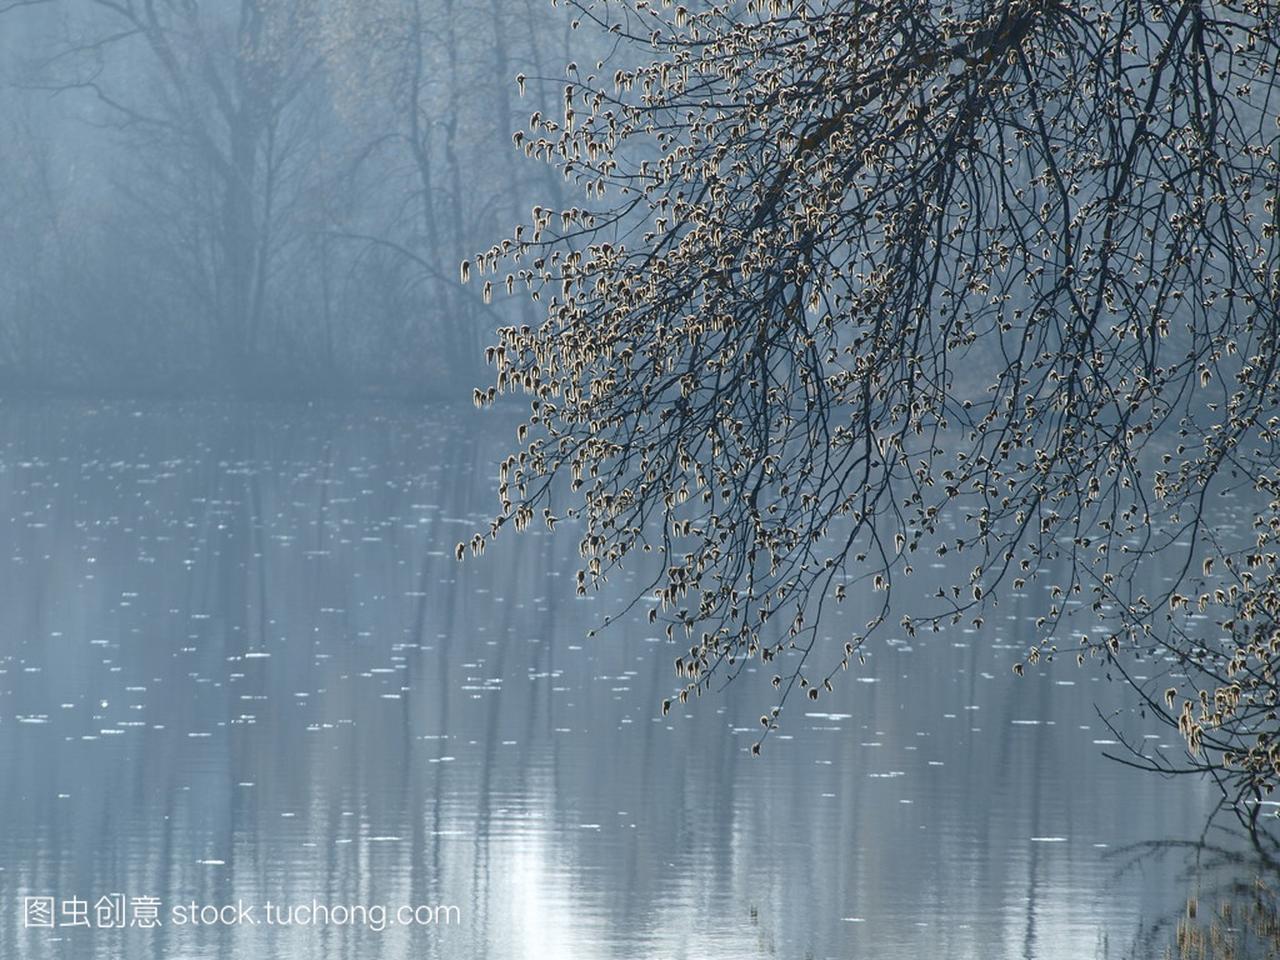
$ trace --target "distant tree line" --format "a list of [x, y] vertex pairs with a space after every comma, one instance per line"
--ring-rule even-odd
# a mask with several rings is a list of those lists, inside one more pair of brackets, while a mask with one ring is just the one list
[[81, 0], [38, 0], [9, 6], [0, 15], [3, 90], [0, 99], [0, 388], [309, 394], [352, 391], [454, 396], [473, 385], [484, 341], [505, 310], [457, 284], [456, 260], [541, 198], [558, 198], [562, 181], [524, 163], [512, 143], [516, 73], [540, 74], [543, 62], [564, 63], [567, 25], [541, 1], [459, 3], [454, 0]]

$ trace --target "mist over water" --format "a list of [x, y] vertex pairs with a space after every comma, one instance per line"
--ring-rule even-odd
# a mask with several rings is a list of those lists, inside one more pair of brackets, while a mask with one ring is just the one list
[[[1032, 644], [1107, 638], [1127, 597], [1193, 642], [1122, 661], [1145, 695], [1210, 699], [1223, 659], [1187, 666], [1217, 639], [1203, 548], [1221, 549], [1215, 580], [1276, 510], [1252, 485], [1276, 461], [1273, 431], [1197, 459], [1197, 443], [1242, 416], [1266, 423], [1276, 404], [1265, 289], [1280, 222], [1270, 170], [1275, 31], [1257, 4], [1036, 9], [1000, 4], [769, 4], [768, 16], [700, 20], [681, 4], [452, 0], [0, 0], [0, 960], [1149, 960], [1195, 956], [1196, 937], [1248, 930], [1251, 896], [1275, 947], [1277, 862], [1248, 847], [1208, 777], [1159, 777], [1124, 764], [1135, 746], [1183, 761], [1186, 741], [1101, 661], [1029, 662]], [[600, 592], [576, 593], [582, 531], [557, 491], [554, 531], [540, 520], [459, 563], [454, 554], [499, 511], [499, 470], [532, 393], [537, 427], [569, 420], [636, 456], [575, 465], [630, 495], [636, 473], [666, 462], [678, 485], [645, 493], [657, 502], [726, 483], [663, 556], [682, 576], [712, 555], [755, 562], [782, 543], [787, 574], [838, 569], [809, 667], [868, 629], [892, 579], [893, 609], [831, 691], [796, 689], [758, 758], [751, 754], [798, 653], [730, 662], [687, 704], [673, 665], [693, 640], [650, 621], [658, 553], [631, 555]], [[1035, 573], [1002, 575], [987, 517], [1023, 520]], [[896, 557], [810, 549], [854, 517], [879, 524]], [[892, 625], [947, 590], [966, 618], [918, 637]], [[1268, 749], [1266, 703], [1224, 740]], [[1181, 462], [1191, 494], [1160, 505]], [[1201, 569], [1204, 602], [1171, 603]], [[1262, 653], [1260, 696], [1276, 694], [1274, 664]]]
[[[752, 674], [661, 717], [677, 649], [637, 609], [590, 639], [586, 633], [641, 588], [641, 570], [615, 579], [608, 594], [576, 598], [577, 529], [533, 529], [459, 565], [452, 553], [493, 511], [495, 464], [513, 429], [503, 413], [407, 406], [39, 401], [0, 406], [0, 956], [28, 958], [524, 958], [1094, 958], [1158, 955], [1195, 882], [1194, 851], [1143, 846], [1199, 838], [1217, 796], [1211, 783], [1156, 779], [1101, 756], [1113, 738], [1100, 719], [1125, 704], [1124, 687], [1067, 661], [1012, 677], [1024, 625], [1041, 607], [1033, 590], [1007, 598], [979, 630], [964, 626], [910, 640], [886, 634], [819, 704], [793, 703], [759, 759], [749, 756], [764, 701], [762, 678]], [[459, 920], [441, 925], [174, 925], [174, 904], [456, 905]], [[23, 926], [24, 896], [96, 899], [112, 893], [161, 901], [159, 929], [40, 929]], [[871, 598], [852, 595], [830, 629], [865, 619]], [[908, 589], [932, 593], [944, 572], [922, 563]], [[1153, 727], [1148, 733], [1177, 750], [1176, 733]]]

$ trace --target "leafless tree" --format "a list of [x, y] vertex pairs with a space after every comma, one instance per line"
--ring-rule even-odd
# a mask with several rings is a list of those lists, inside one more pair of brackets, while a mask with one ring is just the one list
[[[675, 5], [667, 0], [570, 2], [575, 20], [617, 41], [613, 59], [571, 66], [559, 110], [535, 113], [515, 141], [578, 186], [576, 202], [534, 210], [530, 222], [462, 264], [462, 275], [489, 292], [519, 285], [546, 308], [543, 321], [504, 328], [488, 355], [497, 375], [478, 403], [521, 391], [532, 399], [520, 446], [501, 466], [501, 511], [468, 545], [477, 553], [503, 529], [568, 515], [583, 520], [578, 591], [589, 591], [636, 553], [657, 556], [651, 615], [690, 643], [675, 663], [682, 700], [761, 662], [775, 689], [760, 720], [763, 741], [793, 694], [817, 700], [875, 630], [920, 631], [983, 618], [1003, 593], [1039, 580], [1047, 600], [1026, 660], [1069, 651], [1081, 660], [1185, 652], [1173, 627], [1188, 576], [1219, 551], [1208, 498], [1230, 478], [1275, 477], [1280, 319], [1279, 18], [1262, 0], [781, 0]], [[944, 556], [957, 580], [926, 605], [889, 601], [916, 563]], [[883, 595], [871, 620], [843, 637], [824, 632], [824, 609], [864, 586]], [[1143, 576], [1153, 559], [1179, 575], [1148, 589]]]
[[277, 247], [286, 170], [302, 148], [302, 111], [293, 109], [304, 97], [321, 63], [312, 43], [316, 5], [308, 0], [250, 0], [207, 8], [195, 4], [89, 0], [94, 12], [78, 36], [70, 37], [49, 63], [49, 83], [61, 88], [80, 87], [92, 91], [105, 108], [109, 121], [147, 141], [142, 153], [152, 161], [149, 179], [134, 195], [153, 206], [176, 197], [182, 210], [207, 203], [211, 209], [176, 218], [171, 243], [189, 252], [192, 285], [203, 286], [203, 301], [212, 307], [212, 342], [217, 345], [221, 367], [233, 378], [248, 374], [266, 317], [267, 292]]
[[[1115, 664], [1136, 691], [1144, 713], [1177, 730], [1187, 747], [1186, 756], [1173, 757], [1129, 735], [1123, 724], [1104, 717], [1128, 751], [1116, 759], [1163, 774], [1203, 773], [1213, 777], [1241, 817], [1256, 831], [1263, 808], [1261, 802], [1280, 781], [1280, 477], [1258, 464], [1259, 472], [1247, 481], [1267, 494], [1269, 501], [1255, 516], [1250, 536], [1241, 547], [1233, 549], [1212, 534], [1202, 569], [1191, 580], [1190, 596], [1176, 593], [1170, 598], [1169, 621], [1151, 660], [1165, 665], [1155, 676], [1138, 677], [1138, 671], [1118, 660]], [[1214, 576], [1219, 563], [1223, 573]]]

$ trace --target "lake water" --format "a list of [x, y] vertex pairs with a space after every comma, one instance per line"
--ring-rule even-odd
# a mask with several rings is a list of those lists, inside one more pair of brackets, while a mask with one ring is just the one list
[[[1159, 953], [1196, 880], [1191, 849], [1217, 796], [1206, 782], [1160, 780], [1103, 758], [1110, 736], [1098, 715], [1124, 704], [1123, 690], [1096, 670], [1064, 663], [1012, 677], [1040, 593], [1008, 598], [982, 629], [875, 641], [866, 664], [817, 705], [794, 705], [759, 759], [749, 756], [764, 695], [756, 676], [659, 717], [677, 652], [638, 612], [589, 640], [585, 633], [640, 584], [620, 577], [611, 596], [575, 598], [576, 531], [529, 531], [459, 565], [451, 554], [493, 511], [495, 463], [512, 434], [504, 415], [391, 406], [330, 407], [10, 401], [0, 407], [0, 958], [310, 960], [358, 958], [868, 958], [1116, 958]], [[242, 903], [259, 923], [178, 924], [173, 909]], [[419, 923], [365, 924], [335, 908], [425, 906]], [[262, 923], [266, 904], [332, 908], [329, 922]], [[28, 897], [54, 897], [54, 927], [30, 925]], [[94, 908], [114, 895], [128, 927], [102, 924]], [[914, 588], [930, 592], [942, 570], [919, 570]]]

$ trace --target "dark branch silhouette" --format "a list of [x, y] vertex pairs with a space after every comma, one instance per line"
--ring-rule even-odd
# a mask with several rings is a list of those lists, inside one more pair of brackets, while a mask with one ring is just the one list
[[[474, 397], [482, 405], [514, 391], [532, 399], [521, 447], [501, 465], [501, 512], [469, 545], [477, 553], [504, 528], [568, 515], [584, 521], [578, 591], [589, 591], [634, 554], [657, 555], [653, 616], [690, 643], [676, 664], [682, 700], [759, 662], [777, 690], [761, 720], [763, 740], [792, 694], [817, 700], [872, 632], [897, 625], [909, 635], [983, 617], [1004, 591], [1039, 581], [1047, 597], [1026, 661], [1069, 650], [1080, 659], [1190, 653], [1176, 619], [1204, 596], [1183, 596], [1188, 577], [1223, 550], [1207, 499], [1275, 471], [1280, 313], [1280, 148], [1276, 120], [1280, 19], [1259, 0], [899, 2], [600, 3], [571, 4], [580, 21], [616, 35], [615, 60], [569, 69], [559, 112], [535, 112], [515, 142], [580, 187], [577, 204], [534, 209], [530, 223], [462, 264], [463, 281], [524, 289], [546, 308], [542, 322], [504, 328], [488, 354], [497, 379]], [[944, 556], [958, 580], [929, 604], [890, 602], [916, 563]], [[844, 637], [824, 633], [824, 611], [862, 586], [884, 594], [869, 622]], [[1153, 585], [1143, 575], [1153, 558], [1180, 575]]]

